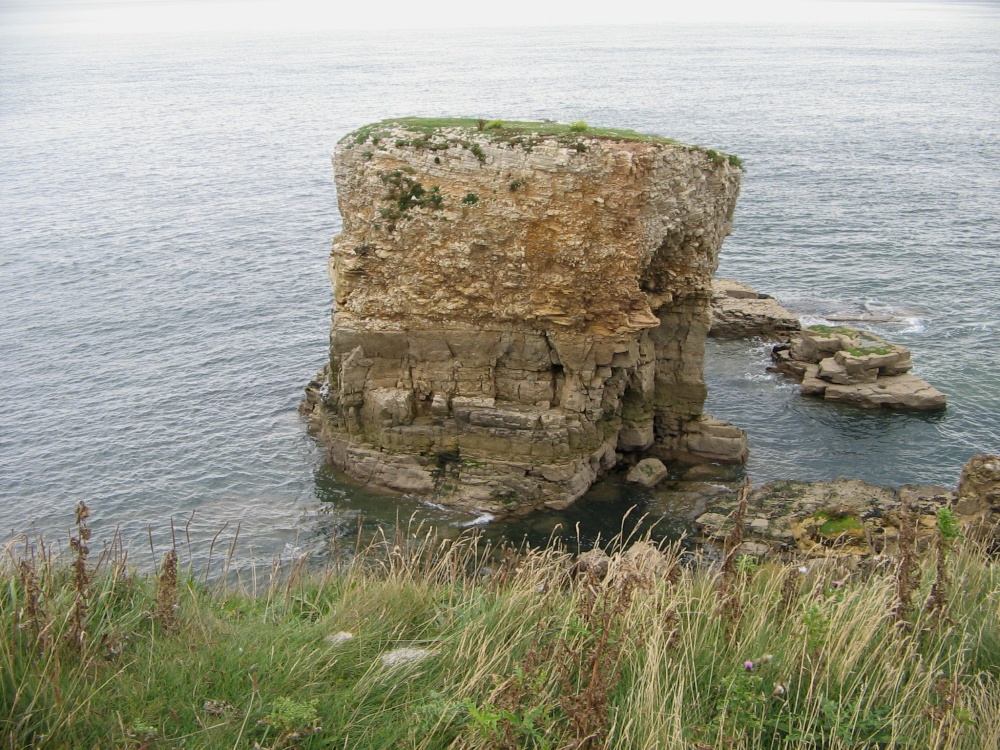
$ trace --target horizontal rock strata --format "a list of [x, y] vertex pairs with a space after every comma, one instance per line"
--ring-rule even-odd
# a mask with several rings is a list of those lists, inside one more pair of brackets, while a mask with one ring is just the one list
[[945, 395], [925, 381], [908, 373], [912, 366], [910, 351], [873, 334], [846, 327], [812, 326], [797, 333], [787, 342], [771, 349], [776, 369], [801, 381], [801, 394], [822, 397], [827, 401], [867, 408], [885, 408], [924, 411], [945, 408], [947, 401]]
[[709, 325], [710, 284], [723, 238], [729, 233], [742, 170], [718, 153], [664, 142], [564, 131], [546, 134], [527, 128], [435, 128], [419, 121], [373, 125], [344, 139], [335, 150], [334, 165], [343, 230], [334, 242], [329, 265], [335, 298], [329, 365], [309, 387], [304, 406], [336, 465], [364, 481], [398, 490], [432, 495], [440, 502], [497, 513], [569, 505], [627, 452], [651, 455], [665, 460], [739, 462], [747, 456], [743, 431], [702, 414], [704, 341]]
[[752, 338], [756, 337], [765, 339], [784, 338], [801, 329], [798, 318], [779, 304], [773, 297], [757, 292], [748, 285], [735, 281], [723, 279], [714, 279], [712, 285], [710, 336], [721, 339]]

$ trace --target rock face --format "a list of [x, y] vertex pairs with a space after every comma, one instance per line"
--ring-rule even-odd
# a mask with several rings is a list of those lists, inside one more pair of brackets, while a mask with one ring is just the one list
[[785, 338], [801, 329], [798, 318], [783, 307], [771, 296], [759, 293], [746, 284], [726, 279], [715, 279], [712, 284], [711, 312], [712, 316], [709, 335], [716, 338]]
[[826, 400], [867, 408], [886, 408], [912, 410], [933, 410], [946, 408], [946, 396], [925, 381], [908, 373], [912, 366], [909, 350], [872, 334], [845, 327], [813, 326], [797, 333], [785, 344], [773, 347], [772, 354], [777, 369], [800, 380], [802, 394], [822, 397]]
[[709, 326], [710, 284], [723, 238], [729, 234], [742, 171], [722, 155], [655, 139], [643, 140], [544, 126], [544, 135], [525, 125], [477, 130], [474, 125], [439, 128], [421, 120], [371, 125], [339, 142], [333, 158], [343, 230], [334, 242], [329, 265], [335, 294], [329, 365], [309, 386], [304, 406], [336, 465], [364, 481], [403, 491], [432, 494], [441, 502], [499, 513], [539, 506], [562, 507], [574, 501], [625, 452], [640, 452], [667, 460], [741, 462], [746, 456], [746, 437], [739, 429], [702, 416], [704, 340]]

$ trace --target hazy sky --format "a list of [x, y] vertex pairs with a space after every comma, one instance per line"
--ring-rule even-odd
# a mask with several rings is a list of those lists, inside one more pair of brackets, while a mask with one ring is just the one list
[[339, 0], [203, 0], [199, 2], [170, 0], [107, 0], [103, 3], [83, 0], [0, 0], [0, 24], [8, 31], [41, 25], [63, 32], [119, 32], [128, 33], [194, 31], [302, 31], [347, 28], [414, 28], [535, 26], [709, 22], [726, 23], [789, 22], [878, 21], [899, 13], [904, 7], [914, 11], [929, 8], [928, 2], [881, 2], [866, 0], [508, 0], [497, 3], [478, 3], [471, 0]]

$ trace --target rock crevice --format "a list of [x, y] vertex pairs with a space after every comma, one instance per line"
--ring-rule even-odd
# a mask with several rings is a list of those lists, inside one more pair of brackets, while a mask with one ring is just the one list
[[328, 367], [309, 385], [304, 407], [336, 465], [364, 481], [403, 491], [434, 495], [438, 501], [495, 513], [568, 505], [627, 452], [689, 462], [740, 462], [746, 457], [746, 437], [739, 429], [701, 414], [706, 391], [702, 376], [712, 279], [723, 238], [729, 233], [742, 170], [714, 152], [669, 143], [578, 133], [537, 134], [529, 130], [437, 128], [412, 121], [369, 127], [340, 141], [333, 158], [344, 231], [335, 239], [329, 265], [335, 300]]

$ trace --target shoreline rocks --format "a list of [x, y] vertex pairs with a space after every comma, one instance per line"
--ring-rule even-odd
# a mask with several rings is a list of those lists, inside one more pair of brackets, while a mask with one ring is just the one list
[[[773, 481], [753, 490], [749, 500], [742, 553], [756, 555], [827, 557], [863, 557], [896, 552], [900, 523], [912, 523], [916, 527], [918, 547], [926, 548], [934, 538], [939, 508], [950, 508], [957, 514], [969, 538], [996, 542], [1000, 515], [1000, 456], [976, 455], [965, 464], [958, 488], [953, 490], [932, 486], [904, 485], [896, 489], [872, 485], [857, 479], [840, 479], [816, 482]], [[733, 490], [709, 499], [705, 509], [694, 521], [706, 542], [720, 543], [732, 529], [733, 514], [738, 504], [738, 493]]]
[[328, 366], [308, 385], [302, 409], [336, 467], [369, 484], [431, 496], [442, 504], [501, 515], [570, 505], [622, 458], [653, 456], [666, 461], [741, 463], [747, 456], [745, 432], [701, 413], [707, 391], [702, 374], [713, 276], [723, 238], [730, 233], [741, 174], [738, 162], [701, 149], [653, 140], [632, 140], [579, 133], [541, 134], [519, 129], [442, 128], [409, 120], [369, 125], [339, 142], [333, 161], [344, 231], [334, 241], [329, 266], [335, 300]]

